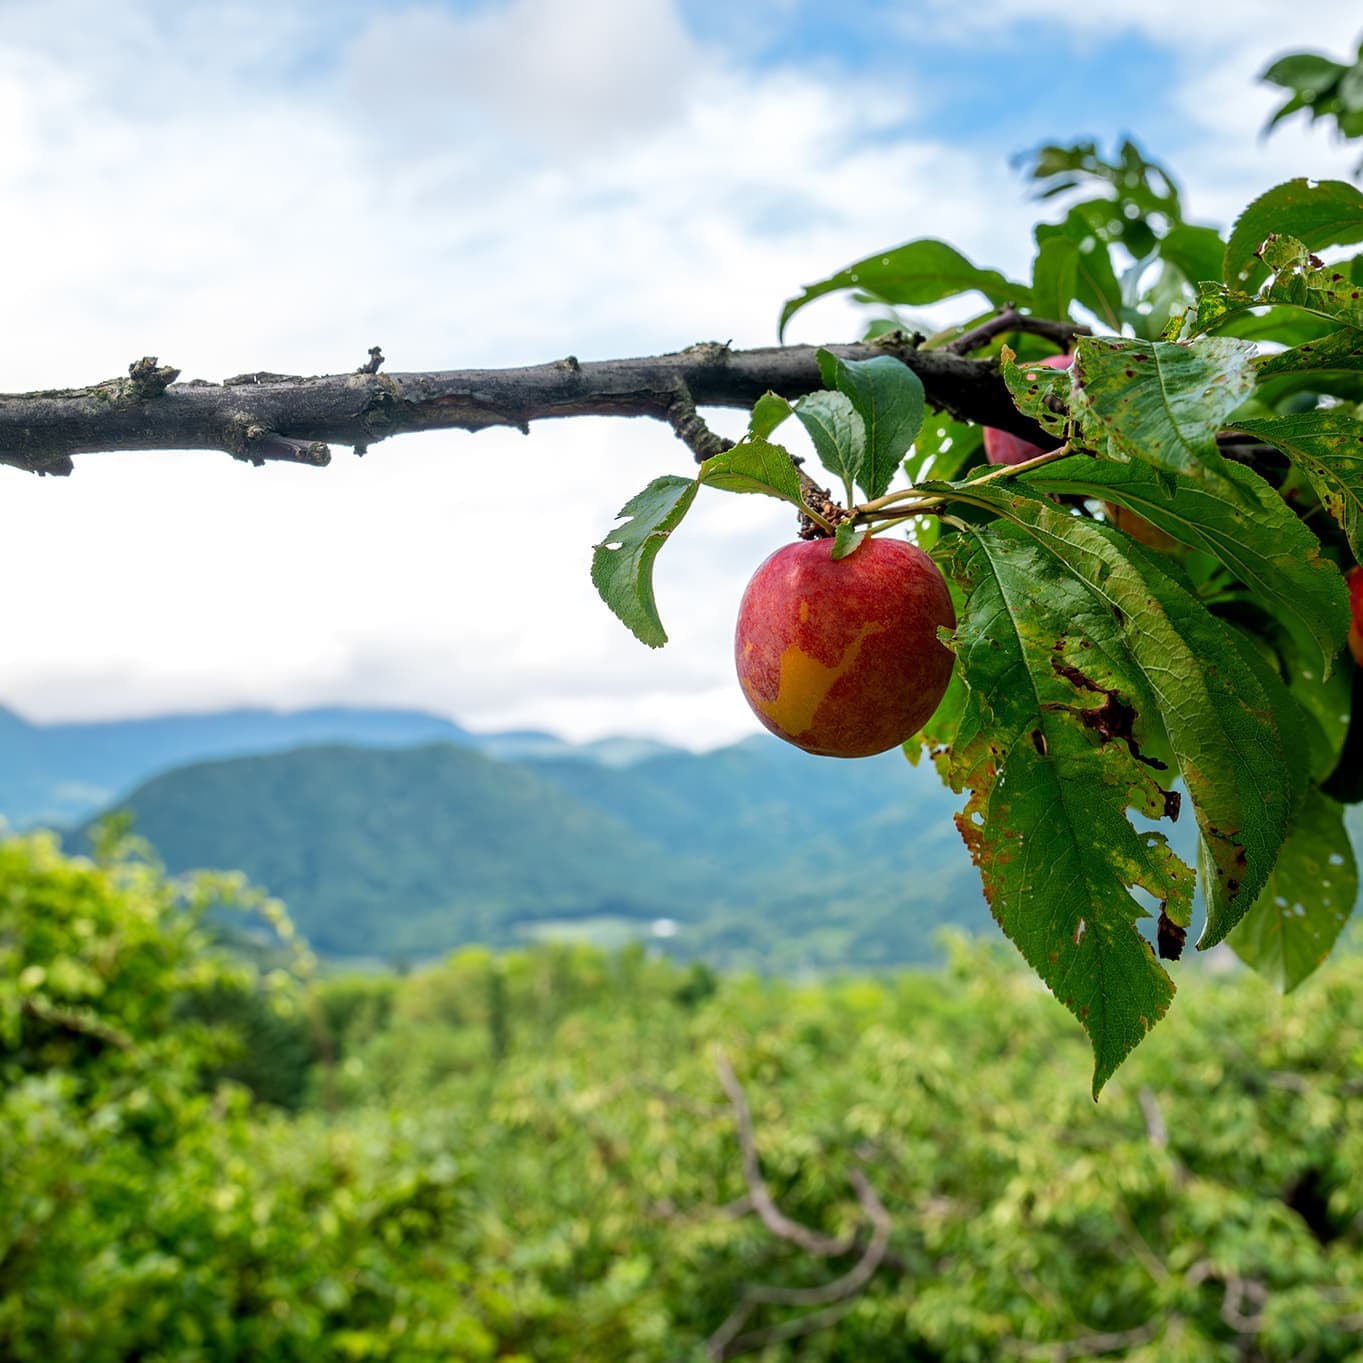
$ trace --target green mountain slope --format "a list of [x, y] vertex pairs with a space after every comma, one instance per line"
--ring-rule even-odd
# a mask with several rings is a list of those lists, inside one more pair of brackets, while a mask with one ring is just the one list
[[68, 823], [85, 817], [159, 771], [210, 758], [284, 750], [307, 744], [340, 742], [382, 747], [437, 742], [473, 743], [476, 737], [448, 720], [422, 712], [338, 707], [289, 712], [243, 709], [109, 721], [35, 724], [0, 706], [0, 815], [16, 828], [41, 823]]
[[933, 934], [946, 923], [978, 928], [988, 921], [976, 880], [951, 821], [952, 801], [929, 770], [910, 768], [897, 753], [852, 764], [810, 757], [762, 737], [711, 754], [665, 753], [616, 769], [591, 761], [500, 762], [452, 745], [385, 751], [330, 746], [188, 766], [147, 781], [122, 803], [171, 869], [237, 868], [287, 902], [300, 927], [319, 949], [332, 954], [435, 954], [469, 941], [510, 943], [539, 928], [610, 919], [645, 927], [658, 917], [678, 920], [677, 951], [727, 964], [778, 970], [922, 960], [934, 954]]
[[409, 747], [438, 742], [458, 744], [490, 756], [513, 761], [571, 759], [621, 766], [670, 749], [648, 739], [608, 738], [579, 746], [542, 731], [472, 732], [445, 718], [419, 711], [345, 707], [318, 708], [291, 712], [243, 709], [96, 722], [35, 724], [0, 705], [0, 817], [14, 828], [81, 821], [154, 774], [186, 764], [217, 758], [285, 751], [304, 745], [341, 743], [369, 747]]
[[300, 927], [319, 950], [330, 953], [431, 953], [467, 940], [506, 941], [515, 935], [512, 925], [540, 918], [610, 914], [645, 919], [671, 914], [687, 886], [680, 875], [659, 874], [660, 850], [603, 813], [581, 804], [528, 768], [497, 762], [452, 744], [392, 751], [322, 746], [287, 753], [198, 764], [161, 775], [136, 790], [123, 805], [174, 872], [202, 866], [238, 869], [286, 901]]

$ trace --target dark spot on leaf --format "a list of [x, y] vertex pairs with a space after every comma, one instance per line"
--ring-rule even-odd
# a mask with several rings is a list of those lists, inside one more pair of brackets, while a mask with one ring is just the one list
[[1124, 370], [1124, 375], [1129, 378], [1134, 378], [1137, 372], [1133, 369], [1129, 368]]
[[1039, 729], [1035, 729], [1030, 733], [1031, 740], [1038, 754], [1044, 757], [1048, 755], [1048, 746], [1046, 738], [1043, 732]]
[[1103, 743], [1115, 740], [1125, 743], [1132, 758], [1157, 770], [1167, 770], [1167, 763], [1142, 755], [1134, 736], [1135, 708], [1120, 698], [1116, 689], [1104, 687], [1087, 677], [1078, 669], [1052, 659], [1052, 669], [1078, 689], [1102, 695], [1104, 699], [1100, 705], [1087, 709], [1048, 703], [1042, 708], [1066, 710], [1076, 715], [1084, 725], [1097, 733]]
[[1157, 925], [1157, 941], [1159, 958], [1167, 960], [1176, 960], [1180, 958], [1186, 942], [1187, 930], [1171, 921], [1162, 904]]

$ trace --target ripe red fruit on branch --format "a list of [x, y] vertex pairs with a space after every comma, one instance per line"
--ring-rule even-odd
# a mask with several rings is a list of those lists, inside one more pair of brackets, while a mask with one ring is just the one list
[[[988, 463], [995, 465], [1017, 465], [1046, 452], [1043, 448], [1010, 433], [996, 428], [985, 427], [983, 431], [983, 443]], [[1073, 354], [1060, 354], [1048, 357], [1035, 363], [1049, 368], [1064, 369], [1072, 365], [1074, 358]]]
[[735, 664], [746, 699], [763, 725], [779, 737], [814, 754], [841, 757], [865, 757], [895, 747], [918, 731], [937, 709], [950, 679], [955, 656], [936, 637], [939, 627], [955, 628], [955, 615], [944, 577], [926, 553], [903, 541], [871, 538], [845, 559], [832, 559], [832, 540], [800, 541], [777, 550], [758, 568], [741, 599], [735, 637]]
[[1351, 625], [1348, 637], [1349, 648], [1356, 662], [1363, 668], [1363, 565], [1353, 567], [1348, 577], [1351, 612]]

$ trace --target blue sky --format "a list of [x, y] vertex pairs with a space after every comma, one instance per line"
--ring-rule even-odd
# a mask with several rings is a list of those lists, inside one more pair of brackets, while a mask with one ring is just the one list
[[974, 29], [958, 32], [939, 20], [927, 23], [925, 35], [914, 30], [913, 6], [887, 2], [834, 5], [806, 0], [738, 6], [712, 0], [690, 0], [683, 9], [695, 33], [741, 52], [756, 66], [789, 66], [823, 69], [843, 78], [894, 84], [912, 91], [922, 111], [906, 120], [906, 131], [936, 134], [948, 129], [953, 140], [1009, 154], [1044, 139], [1091, 137], [1106, 139], [1131, 131], [1133, 119], [1149, 126], [1150, 136], [1177, 132], [1166, 110], [1149, 97], [1168, 78], [1169, 48], [1128, 25], [1094, 36], [1045, 21], [1018, 17], [983, 34]]
[[[771, 345], [782, 300], [869, 251], [920, 235], [949, 239], [981, 263], [1024, 272], [1038, 212], [1007, 157], [1050, 137], [1135, 135], [1182, 180], [1192, 216], [1224, 224], [1256, 193], [1291, 174], [1347, 175], [1357, 154], [1302, 126], [1258, 138], [1273, 97], [1253, 79], [1283, 44], [1281, 0], [1194, 9], [1184, 0], [1110, 0], [1036, 18], [1033, 0], [817, 5], [799, 0], [485, 0], [478, 4], [361, 4], [348, 0], [3, 0], [0, 30], [0, 181], [8, 255], [24, 263], [7, 281], [0, 389], [57, 387], [109, 377], [145, 353], [209, 380], [257, 368], [318, 374], [353, 368], [379, 342], [394, 372], [650, 353], [714, 338]], [[640, 648], [599, 603], [587, 577], [590, 551], [625, 500], [657, 474], [686, 470], [689, 457], [664, 429], [644, 422], [576, 421], [513, 432], [399, 438], [324, 471], [247, 468], [219, 455], [86, 456], [69, 481], [37, 480], [0, 468], [0, 547], [10, 573], [41, 563], [43, 591], [8, 594], [0, 699], [39, 719], [338, 702], [423, 706], [478, 727], [544, 726], [579, 738], [624, 730], [706, 745], [755, 729], [731, 676], [731, 616], [747, 575], [792, 530], [784, 511], [757, 498], [703, 498], [658, 566], [658, 595], [673, 642], [659, 653]], [[1311, 44], [1343, 54], [1363, 27], [1353, 2], [1313, 4]], [[798, 315], [791, 340], [839, 340], [856, 327], [846, 303], [831, 298]]]

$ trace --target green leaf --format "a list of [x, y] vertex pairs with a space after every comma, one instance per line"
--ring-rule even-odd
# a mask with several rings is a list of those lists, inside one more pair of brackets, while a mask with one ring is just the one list
[[693, 503], [699, 482], [670, 474], [654, 480], [617, 513], [622, 522], [594, 550], [591, 571], [592, 580], [606, 604], [641, 641], [651, 647], [660, 647], [668, 641], [657, 611], [652, 584], [652, 564], [662, 546]]
[[796, 415], [810, 436], [821, 465], [846, 488], [848, 497], [865, 458], [865, 428], [862, 419], [846, 395], [835, 391], [823, 391], [807, 395], [793, 404]]
[[956, 478], [981, 450], [984, 429], [976, 424], [959, 421], [933, 410], [927, 416], [904, 466], [910, 481], [915, 483], [927, 476], [944, 482]]
[[792, 413], [792, 406], [785, 398], [769, 391], [757, 400], [752, 409], [748, 434], [761, 439], [767, 439]]
[[[1271, 694], [1244, 655], [1242, 641], [1172, 577], [1158, 557], [1115, 532], [1027, 495], [1017, 485], [965, 484], [939, 490], [1005, 517], [1025, 530], [1118, 626], [1122, 654], [1130, 661], [1122, 683], [1137, 714], [1159, 716], [1188, 792], [1209, 858], [1203, 887], [1209, 919], [1198, 946], [1207, 947], [1223, 938], [1264, 886], [1282, 844], [1295, 793], [1304, 783], [1306, 752], [1290, 754], [1275, 715], [1276, 694]], [[1067, 613], [1096, 632], [1092, 648], [1111, 654], [1110, 633], [1087, 624], [1095, 610], [1081, 611], [1077, 603]], [[1088, 656], [1075, 650], [1076, 665], [1088, 671]], [[1056, 636], [1067, 651], [1073, 649], [1073, 634]], [[1129, 696], [1139, 682], [1140, 698]]]
[[865, 436], [861, 461], [855, 472], [855, 481], [870, 500], [883, 495], [899, 468], [900, 463], [921, 426], [925, 410], [924, 388], [917, 375], [892, 356], [878, 356], [864, 361], [845, 361], [828, 350], [818, 351], [818, 362], [826, 385], [846, 395], [864, 424]]
[[1195, 285], [1203, 281], [1216, 281], [1220, 279], [1226, 244], [1216, 229], [1200, 226], [1182, 225], [1174, 228], [1160, 241], [1159, 250], [1161, 258], [1176, 267], [1190, 284]]
[[1070, 305], [1076, 294], [1079, 264], [1079, 245], [1072, 239], [1062, 234], [1041, 241], [1033, 267], [1032, 311], [1038, 317], [1062, 321], [1068, 319]]
[[777, 497], [798, 505], [802, 504], [799, 473], [788, 451], [782, 446], [757, 437], [749, 437], [701, 463], [697, 481], [701, 484], [730, 492], [756, 493]]
[[842, 521], [836, 528], [831, 556], [835, 560], [846, 558], [856, 552], [868, 536], [867, 530], [856, 530], [851, 521]]
[[1237, 419], [1237, 427], [1279, 449], [1305, 474], [1331, 516], [1341, 525], [1357, 558], [1363, 558], [1363, 424], [1351, 410], [1337, 407], [1284, 416]]
[[1314, 92], [1322, 91], [1335, 84], [1348, 68], [1337, 62], [1322, 55], [1311, 53], [1293, 53], [1276, 61], [1259, 77], [1262, 81], [1290, 89]]
[[1363, 331], [1346, 326], [1317, 340], [1312, 340], [1276, 354], [1258, 357], [1253, 363], [1256, 374], [1261, 379], [1300, 374], [1339, 373], [1363, 373]]
[[1034, 234], [1040, 248], [1057, 236], [1069, 238], [1077, 246], [1076, 279], [1076, 295], [1080, 303], [1114, 331], [1120, 331], [1122, 323], [1122, 296], [1107, 244], [1094, 230], [1081, 206], [1077, 205], [1060, 225], [1047, 224], [1037, 225]]
[[1225, 462], [1217, 451], [1215, 436], [1228, 415], [1242, 404], [1253, 389], [1252, 346], [1234, 338], [1202, 338], [1190, 346], [1159, 341], [1083, 338], [1077, 347], [1074, 411], [1085, 443], [1092, 448], [1142, 460], [1157, 467], [1197, 477], [1208, 468], [1220, 470]]
[[1363, 241], [1363, 193], [1348, 183], [1334, 180], [1312, 181], [1301, 178], [1274, 187], [1249, 205], [1236, 222], [1226, 248], [1221, 277], [1229, 285], [1251, 289], [1267, 272], [1256, 252], [1271, 233], [1290, 235], [1302, 241], [1311, 252], [1333, 245]]
[[957, 823], [978, 867], [992, 912], [1004, 931], [1089, 1034], [1095, 1054], [1094, 1095], [1167, 1009], [1175, 989], [1135, 926], [1148, 913], [1128, 889], [1136, 886], [1188, 913], [1193, 876], [1158, 832], [1138, 832], [1126, 815], [1129, 808], [1157, 821], [1177, 808], [1139, 755], [1138, 740], [1154, 709], [1144, 681], [1131, 665], [1119, 625], [1105, 603], [1072, 576], [1052, 551], [1017, 526], [995, 521], [955, 538], [951, 572], [967, 595], [954, 642], [967, 693], [945, 764], [950, 785], [973, 793]]
[[1267, 482], [1249, 469], [1226, 460], [1218, 470], [1206, 469], [1196, 478], [1154, 470], [1148, 464], [1073, 457], [1020, 474], [1028, 487], [1047, 494], [1097, 497], [1130, 510], [1182, 543], [1209, 552], [1271, 608], [1299, 619], [1319, 648], [1327, 671], [1343, 644], [1348, 625], [1347, 593], [1337, 568], [1321, 555], [1319, 541]]
[[782, 339], [790, 317], [815, 298], [840, 290], [858, 289], [883, 302], [893, 304], [923, 305], [971, 291], [981, 292], [996, 306], [1011, 302], [1021, 305], [1030, 301], [1027, 287], [1008, 280], [996, 271], [977, 267], [952, 247], [938, 240], [920, 239], [868, 257], [815, 284], [806, 286], [801, 294], [787, 301], [780, 316], [779, 335]]
[[1341, 805], [1313, 790], [1297, 813], [1273, 873], [1253, 907], [1226, 940], [1244, 962], [1288, 993], [1323, 963], [1348, 920], [1358, 894], [1358, 872]]
[[1011, 349], [1005, 346], [1000, 357], [1000, 372], [1019, 411], [1032, 418], [1048, 433], [1062, 440], [1070, 424], [1069, 414], [1074, 385], [1073, 366], [1062, 369], [1039, 364], [1035, 361], [1015, 362]]

